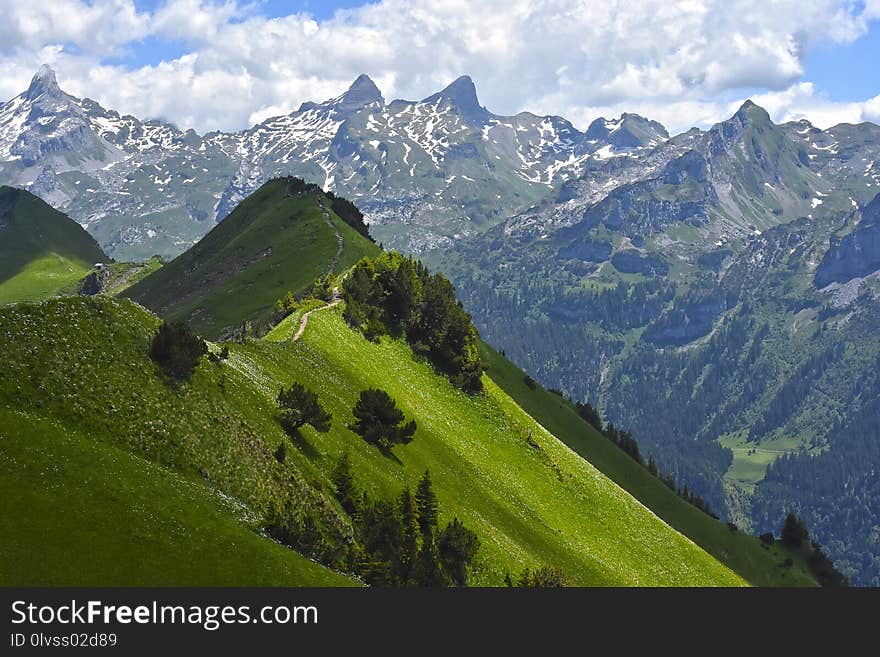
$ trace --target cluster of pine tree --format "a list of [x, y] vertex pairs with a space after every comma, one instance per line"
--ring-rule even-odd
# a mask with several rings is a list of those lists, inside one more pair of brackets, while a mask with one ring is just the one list
[[203, 339], [194, 333], [185, 322], [173, 321], [163, 322], [152, 340], [149, 352], [149, 356], [171, 380], [182, 381], [191, 378], [203, 355], [209, 351]]
[[368, 225], [364, 221], [364, 217], [360, 210], [351, 202], [344, 198], [336, 196], [333, 192], [328, 191], [324, 194], [331, 200], [331, 210], [347, 224], [356, 230], [358, 233], [374, 242], [375, 241], [369, 233]]
[[566, 580], [563, 570], [549, 566], [543, 566], [533, 570], [526, 568], [518, 580], [515, 583], [509, 574], [505, 577], [505, 584], [509, 587], [534, 588], [560, 588], [566, 586]]
[[308, 193], [315, 194], [323, 193], [322, 187], [314, 183], [306, 183], [303, 179], [293, 176], [287, 176], [278, 178], [286, 183], [286, 195], [290, 196], [297, 195], [303, 195]]
[[273, 325], [276, 325], [284, 319], [295, 312], [299, 308], [299, 304], [291, 291], [287, 291], [286, 294], [275, 302], [271, 321]]
[[475, 533], [467, 528], [456, 518], [440, 531], [438, 522], [439, 510], [429, 473], [424, 474], [414, 495], [407, 487], [394, 502], [371, 500], [367, 494], [358, 490], [351, 469], [347, 452], [338, 462], [332, 477], [337, 498], [345, 511], [351, 516], [356, 536], [349, 557], [349, 568], [372, 586], [424, 586], [429, 587], [466, 586], [469, 572], [479, 546], [479, 541]]
[[844, 587], [849, 585], [848, 579], [836, 568], [819, 543], [809, 539], [809, 532], [804, 521], [795, 514], [790, 512], [786, 517], [781, 533], [780, 539], [782, 543], [791, 549], [800, 553], [805, 557], [809, 568], [820, 584], [825, 587]]
[[482, 388], [481, 374], [483, 370], [477, 347], [478, 335], [469, 315], [457, 299], [452, 285], [442, 274], [431, 274], [422, 263], [394, 252], [388, 252], [373, 260], [365, 258], [360, 261], [345, 280], [343, 294], [346, 305], [344, 316], [349, 324], [362, 330], [369, 340], [388, 333], [404, 335], [415, 352], [423, 355], [455, 385], [469, 392], [479, 392]]
[[466, 586], [479, 546], [478, 536], [456, 518], [440, 529], [438, 504], [428, 471], [422, 478], [415, 492], [407, 488], [394, 501], [374, 500], [356, 486], [349, 457], [346, 452], [339, 460], [332, 474], [335, 495], [342, 508], [350, 516], [353, 532], [342, 532], [314, 513], [306, 512], [289, 504], [271, 517], [267, 525], [267, 532], [272, 538], [329, 567], [355, 575], [371, 586], [392, 587], [412, 586], [431, 587]]
[[604, 428], [603, 435], [616, 445], [623, 451], [640, 465], [644, 465], [644, 461], [637, 442], [630, 432], [617, 429], [610, 421]]
[[331, 272], [315, 281], [312, 286], [307, 295], [309, 297], [327, 302], [330, 302], [333, 298], [337, 283], [336, 277]]
[[337, 282], [336, 276], [330, 273], [315, 280], [310, 288], [300, 295], [299, 299], [289, 290], [280, 298], [275, 301], [272, 315], [267, 326], [261, 327], [257, 334], [262, 335], [272, 327], [277, 325], [284, 319], [298, 310], [303, 302], [313, 299], [328, 302], [333, 301]]

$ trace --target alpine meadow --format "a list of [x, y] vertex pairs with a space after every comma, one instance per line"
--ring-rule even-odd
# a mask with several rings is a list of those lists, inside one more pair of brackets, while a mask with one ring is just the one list
[[631, 7], [569, 2], [463, 3], [454, 10], [426, 0], [274, 3], [73, 0], [29, 9], [8, 3], [0, 66], [0, 498], [0, 586], [9, 587], [211, 587], [341, 588], [780, 587], [880, 587], [880, 86], [869, 71], [880, 55], [880, 11], [873, 2], [737, 3], [639, 0]]

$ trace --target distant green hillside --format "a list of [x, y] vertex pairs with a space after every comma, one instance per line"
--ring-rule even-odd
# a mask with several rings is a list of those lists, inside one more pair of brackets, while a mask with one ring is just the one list
[[[744, 580], [666, 524], [537, 423], [486, 376], [483, 394], [471, 397], [454, 388], [398, 339], [371, 343], [343, 323], [339, 307], [313, 313], [303, 337], [297, 342], [271, 340], [286, 333], [284, 322], [268, 339], [230, 345], [230, 359], [218, 365], [203, 361], [192, 381], [177, 388], [164, 384], [146, 353], [158, 320], [132, 303], [103, 297], [66, 299], [0, 308], [0, 405], [13, 428], [0, 442], [1, 462], [18, 474], [5, 480], [32, 492], [15, 494], [29, 523], [9, 522], [4, 537], [16, 561], [27, 565], [27, 549], [94, 546], [112, 556], [131, 544], [130, 527], [163, 531], [180, 522], [164, 546], [155, 546], [157, 562], [179, 549], [196, 554], [212, 534], [187, 534], [188, 516], [203, 532], [236, 533], [284, 503], [319, 513], [326, 530], [344, 539], [349, 521], [330, 495], [329, 473], [343, 451], [349, 450], [357, 481], [375, 497], [390, 499], [430, 468], [444, 521], [455, 515], [476, 531], [481, 541], [473, 583], [501, 585], [504, 575], [545, 564], [562, 568], [573, 585], [741, 585]], [[346, 428], [359, 391], [371, 386], [384, 387], [419, 427], [413, 443], [396, 448], [394, 459], [383, 455]], [[334, 417], [330, 433], [319, 434], [304, 428], [302, 444], [290, 446], [286, 463], [276, 462], [272, 453], [286, 437], [275, 419], [277, 389], [294, 381], [315, 389]], [[65, 535], [50, 509], [82, 515], [105, 512], [108, 518], [119, 518], [118, 536], [104, 537]], [[329, 576], [293, 560], [275, 581], [269, 573], [261, 581], [313, 583]], [[262, 554], [263, 563], [276, 563], [278, 545], [258, 537], [235, 545]], [[126, 580], [112, 561], [86, 571], [94, 584]], [[206, 566], [196, 581], [244, 581], [241, 572]], [[219, 519], [223, 505], [204, 484], [187, 483], [195, 476], [243, 505]], [[171, 577], [134, 566], [128, 581], [167, 583]], [[35, 494], [43, 463], [54, 463], [46, 496]], [[70, 573], [45, 574], [32, 564], [40, 576], [71, 582]], [[184, 512], [180, 497], [193, 497], [192, 508]], [[33, 434], [43, 435], [24, 445], [19, 437]], [[142, 458], [130, 461], [117, 447]], [[116, 523], [108, 521], [103, 532], [113, 532]]]
[[267, 183], [244, 201], [197, 244], [179, 257], [125, 291], [124, 295], [141, 303], [163, 317], [186, 320], [194, 329], [207, 336], [216, 338], [245, 321], [265, 322], [271, 314], [274, 302], [287, 292], [302, 293], [317, 279], [330, 271], [339, 273], [347, 269], [363, 256], [378, 253], [378, 247], [330, 211], [331, 200], [318, 191], [297, 192], [290, 189], [288, 179], [276, 179]]
[[[582, 419], [569, 402], [537, 385], [532, 389], [524, 383], [525, 373], [486, 344], [481, 342], [481, 354], [489, 376], [527, 412], [568, 446], [621, 486], [671, 526], [686, 535], [708, 552], [756, 586], [816, 586], [815, 580], [807, 571], [803, 558], [777, 543], [769, 547], [763, 547], [757, 538], [741, 531], [732, 531], [724, 524], [689, 504]], [[786, 568], [784, 564], [789, 557], [795, 565]]]
[[102, 251], [95, 240], [78, 224], [27, 191], [8, 187], [0, 187], [0, 304], [44, 299], [61, 293], [74, 291], [77, 282], [91, 270], [96, 262], [105, 262], [109, 259]]

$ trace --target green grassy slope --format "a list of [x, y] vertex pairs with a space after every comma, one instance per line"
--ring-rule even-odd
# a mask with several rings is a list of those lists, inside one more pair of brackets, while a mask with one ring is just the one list
[[[561, 567], [574, 585], [739, 585], [742, 579], [661, 520], [541, 427], [487, 377], [485, 394], [468, 398], [413, 355], [407, 344], [393, 339], [373, 344], [343, 324], [339, 307], [314, 313], [300, 342], [262, 340], [230, 345], [230, 359], [220, 366], [203, 361], [191, 382], [175, 389], [163, 382], [147, 355], [148, 343], [160, 320], [128, 301], [102, 297], [62, 299], [0, 308], [0, 408], [7, 408], [6, 418], [29, 414], [9, 431], [14, 435], [46, 435], [26, 444], [6, 438], [0, 444], [3, 461], [17, 473], [9, 485], [32, 491], [39, 472], [54, 471], [63, 499], [39, 497], [23, 501], [34, 524], [6, 520], [6, 542], [18, 545], [15, 558], [49, 540], [55, 551], [68, 543], [78, 551], [98, 539], [54, 533], [51, 506], [88, 516], [89, 505], [106, 506], [107, 517], [158, 532], [188, 520], [178, 502], [187, 496], [204, 501], [192, 524], [239, 536], [234, 545], [261, 552], [266, 563], [274, 560], [260, 536], [249, 548], [241, 518], [222, 519], [208, 485], [240, 501], [257, 519], [286, 503], [316, 511], [330, 529], [345, 537], [348, 522], [329, 493], [328, 474], [342, 452], [349, 449], [359, 483], [376, 496], [392, 497], [430, 468], [445, 521], [456, 515], [477, 532], [482, 544], [473, 583], [501, 585], [505, 573], [546, 564]], [[368, 386], [384, 386], [420, 427], [412, 444], [395, 449], [396, 458], [385, 457], [346, 428], [357, 393]], [[303, 442], [289, 449], [286, 463], [277, 463], [272, 454], [285, 436], [274, 417], [277, 389], [296, 380], [316, 389], [335, 418], [330, 433], [318, 435], [306, 427]], [[312, 583], [323, 573], [305, 571], [296, 560], [273, 581]], [[236, 582], [247, 581], [215, 560], [198, 577]], [[200, 538], [172, 530], [174, 537], [161, 550], [200, 544]], [[108, 565], [95, 576], [114, 582], [118, 565]], [[130, 490], [141, 491], [143, 504], [124, 506]], [[145, 569], [139, 582], [171, 580]], [[102, 545], [111, 556], [131, 541]], [[54, 440], [54, 452], [42, 452], [41, 441]], [[64, 427], [64, 437], [44, 424]], [[63, 572], [44, 575], [66, 582]], [[71, 488], [76, 481], [89, 481], [88, 487]], [[141, 457], [131, 461], [122, 451]]]
[[[272, 455], [284, 435], [261, 396], [253, 390], [248, 379], [232, 369], [203, 362], [190, 383], [177, 387], [165, 383], [147, 354], [151, 338], [160, 323], [157, 318], [131, 302], [101, 296], [55, 299], [36, 304], [20, 304], [0, 307], [0, 407], [25, 412], [53, 422], [101, 444], [120, 448], [190, 478], [199, 478], [241, 502], [260, 519], [287, 504], [312, 510], [324, 519], [329, 530], [344, 537], [349, 530], [330, 495], [321, 486], [321, 477], [305, 457], [292, 453], [286, 465], [279, 464]], [[162, 515], [166, 497], [161, 495], [153, 499], [153, 510]], [[52, 536], [53, 540], [65, 542], [64, 535]]]
[[124, 296], [134, 299], [166, 318], [186, 320], [195, 330], [209, 337], [218, 337], [226, 329], [237, 327], [245, 320], [264, 321], [271, 315], [274, 302], [289, 290], [296, 294], [304, 291], [318, 278], [326, 274], [337, 253], [337, 230], [343, 239], [343, 251], [333, 270], [338, 273], [350, 267], [363, 256], [378, 253], [378, 248], [330, 212], [332, 227], [328, 226], [314, 194], [287, 196], [287, 183], [280, 179], [267, 183], [243, 202], [191, 249], [124, 292]]
[[93, 238], [78, 224], [28, 192], [8, 187], [0, 187], [0, 305], [20, 301], [39, 300], [74, 290], [77, 282], [91, 270], [95, 262], [107, 262], [107, 258]]
[[254, 533], [255, 518], [244, 507], [198, 481], [35, 416], [0, 408], [0, 496], [4, 500], [0, 523], [0, 586], [160, 585], [177, 586], [247, 585], [318, 586], [346, 585], [354, 582]]
[[113, 263], [108, 267], [109, 277], [104, 286], [103, 293], [118, 296], [125, 290], [154, 273], [164, 265], [160, 257], [155, 256], [144, 262], [136, 263]]
[[[371, 343], [345, 325], [338, 307], [313, 313], [302, 339], [295, 343], [263, 340], [231, 345], [230, 367], [250, 377], [270, 405], [280, 385], [296, 380], [315, 390], [334, 418], [330, 433], [318, 434], [306, 427], [300, 449], [326, 476], [344, 451], [349, 450], [357, 481], [373, 495], [388, 498], [398, 495], [405, 485], [414, 486], [425, 469], [430, 469], [445, 520], [457, 516], [477, 532], [482, 544], [475, 583], [499, 585], [507, 571], [517, 575], [523, 568], [549, 564], [562, 568], [575, 585], [739, 585], [744, 581], [683, 536], [675, 532], [614, 483], [548, 433], [487, 377], [485, 393], [472, 398], [451, 386], [426, 363], [415, 360], [409, 347], [400, 340], [383, 339], [380, 344]], [[413, 444], [396, 448], [394, 459], [384, 456], [345, 427], [353, 420], [351, 409], [360, 390], [370, 387], [384, 387], [419, 427]]]
[[[524, 372], [503, 357], [485, 343], [481, 343], [481, 356], [487, 367], [487, 374], [528, 413], [572, 449], [621, 486], [670, 525], [689, 537], [704, 549], [756, 586], [815, 586], [816, 582], [808, 572], [802, 558], [777, 544], [769, 548], [762, 547], [758, 539], [742, 532], [732, 532], [727, 526], [688, 504], [579, 417], [570, 403], [538, 386], [533, 390], [524, 384]], [[788, 557], [796, 564], [789, 569], [782, 565]]]

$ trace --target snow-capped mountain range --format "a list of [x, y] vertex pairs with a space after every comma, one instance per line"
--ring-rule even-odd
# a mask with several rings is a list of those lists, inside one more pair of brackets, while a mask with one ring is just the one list
[[104, 108], [93, 100], [73, 97], [60, 89], [53, 71], [44, 65], [25, 92], [0, 107], [0, 183], [26, 188], [67, 213], [90, 230], [109, 253], [120, 259], [144, 258], [156, 252], [169, 257], [187, 248], [264, 181], [277, 175], [295, 174], [351, 198], [364, 208], [377, 236], [387, 244], [418, 252], [473, 234], [554, 195], [561, 184], [582, 174], [588, 166], [618, 155], [637, 157], [669, 139], [663, 126], [631, 113], [612, 121], [598, 119], [583, 133], [563, 118], [522, 113], [510, 117], [494, 115], [479, 104], [473, 81], [464, 76], [422, 101], [386, 100], [366, 75], [360, 75], [342, 96], [320, 103], [307, 102], [290, 115], [271, 118], [243, 132], [198, 134], [160, 121], [145, 121]]

